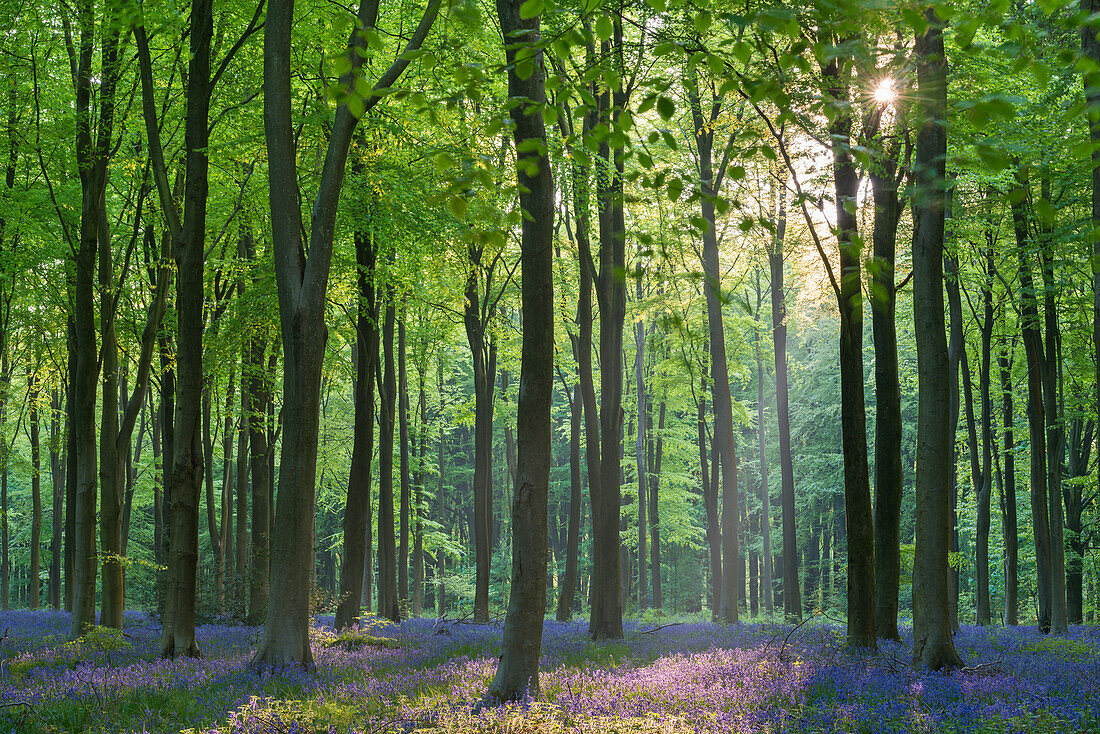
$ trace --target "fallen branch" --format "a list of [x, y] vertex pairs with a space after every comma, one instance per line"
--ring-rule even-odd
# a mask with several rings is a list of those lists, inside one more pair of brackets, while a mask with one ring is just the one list
[[683, 625], [683, 622], [673, 622], [662, 625], [646, 630], [637, 632], [630, 637], [631, 640], [636, 639], [643, 635], [653, 633], [666, 628]]

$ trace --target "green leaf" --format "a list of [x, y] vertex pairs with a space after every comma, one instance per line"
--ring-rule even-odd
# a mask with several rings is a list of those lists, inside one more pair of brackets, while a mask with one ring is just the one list
[[657, 99], [656, 106], [658, 112], [665, 121], [669, 120], [674, 116], [676, 107], [674, 102], [669, 97], [661, 96]]
[[596, 21], [594, 30], [599, 40], [604, 41], [610, 40], [614, 32], [614, 26], [609, 16], [605, 15], [601, 15]]
[[355, 118], [361, 118], [365, 112], [365, 104], [362, 97], [354, 93], [348, 95], [345, 101], [349, 111]]
[[449, 198], [448, 203], [448, 207], [452, 215], [459, 220], [464, 220], [467, 213], [467, 202], [463, 197], [455, 195]]
[[528, 20], [541, 15], [544, 10], [544, 0], [526, 0], [521, 4], [519, 12], [521, 20]]
[[678, 200], [683, 190], [683, 181], [678, 177], [670, 179], [667, 189], [670, 200], [674, 201]]
[[710, 28], [713, 22], [711, 14], [707, 11], [704, 10], [697, 13], [694, 18], [694, 25], [696, 32], [700, 35], [704, 35]]

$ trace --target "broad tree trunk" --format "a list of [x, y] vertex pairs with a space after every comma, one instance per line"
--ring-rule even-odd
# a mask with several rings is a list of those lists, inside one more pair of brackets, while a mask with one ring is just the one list
[[949, 615], [948, 547], [950, 500], [949, 480], [951, 459], [949, 422], [948, 365], [943, 296], [944, 206], [945, 163], [947, 144], [945, 127], [947, 66], [942, 35], [943, 25], [932, 8], [924, 10], [929, 28], [917, 36], [915, 53], [917, 66], [919, 127], [914, 164], [917, 186], [914, 202], [915, 234], [913, 245], [914, 288], [914, 327], [916, 340], [919, 380], [916, 473], [916, 545], [914, 558], [913, 601], [914, 666], [934, 670], [950, 669], [962, 665], [952, 639]]
[[[518, 103], [512, 112], [515, 123], [513, 132], [517, 150], [517, 162], [520, 205], [527, 216], [523, 219], [521, 244], [523, 332], [517, 423], [517, 468], [512, 511], [513, 537], [526, 539], [512, 544], [512, 572], [509, 607], [504, 626], [501, 658], [485, 699], [496, 702], [539, 696], [539, 663], [546, 598], [545, 585], [547, 562], [547, 509], [551, 447], [550, 411], [552, 396], [554, 349], [553, 231], [555, 202], [549, 162], [538, 150], [546, 150], [546, 134], [542, 114], [530, 114], [529, 105], [537, 109], [545, 103], [544, 72], [538, 57], [526, 79], [516, 70], [517, 45], [539, 42], [539, 18], [521, 19], [520, 0], [497, 0], [497, 10], [505, 43], [510, 98]], [[530, 150], [532, 142], [538, 143], [536, 150]]]

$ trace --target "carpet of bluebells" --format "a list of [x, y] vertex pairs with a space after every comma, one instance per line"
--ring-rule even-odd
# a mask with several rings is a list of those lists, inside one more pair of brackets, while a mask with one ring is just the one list
[[0, 612], [0, 732], [181, 732], [228, 734], [328, 734], [400, 732], [645, 732], [673, 734], [684, 732], [1100, 732], [1100, 628], [1078, 627], [1065, 637], [1043, 637], [1031, 629], [965, 628], [955, 640], [968, 668], [948, 674], [915, 673], [909, 666], [912, 640], [883, 644], [875, 657], [845, 649], [842, 628], [823, 623], [794, 628], [771, 624], [716, 625], [690, 622], [673, 626], [629, 625], [624, 641], [593, 643], [586, 638], [584, 623], [545, 623], [542, 699], [471, 714], [490, 679], [499, 650], [500, 627], [419, 619], [349, 637], [334, 637], [330, 618], [319, 618], [313, 636], [317, 670], [254, 671], [248, 663], [261, 631], [255, 627], [207, 625], [198, 630], [202, 659], [156, 660], [159, 631], [153, 618], [127, 613], [125, 636], [99, 631], [80, 643], [67, 643], [68, 617], [61, 612]]

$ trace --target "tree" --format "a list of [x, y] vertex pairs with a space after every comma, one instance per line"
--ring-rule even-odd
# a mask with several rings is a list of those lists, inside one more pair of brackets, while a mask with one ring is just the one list
[[949, 421], [948, 367], [943, 298], [943, 265], [947, 137], [945, 126], [947, 63], [943, 40], [944, 25], [931, 6], [923, 11], [928, 27], [917, 35], [915, 51], [919, 124], [914, 161], [916, 182], [913, 254], [914, 321], [919, 379], [916, 481], [916, 543], [914, 559], [913, 596], [914, 665], [932, 670], [950, 669], [962, 665], [952, 639], [948, 609], [948, 542], [950, 502], [949, 467], [951, 459]]
[[[409, 63], [408, 53], [420, 47], [440, 8], [439, 0], [430, 1], [404, 52], [388, 67], [364, 98], [353, 91], [337, 106], [310, 225], [308, 256], [302, 242], [303, 225], [297, 199], [295, 139], [291, 118], [291, 34], [294, 0], [274, 0], [269, 4], [264, 33], [264, 120], [269, 162], [269, 193], [282, 342], [284, 357], [283, 434], [280, 476], [271, 559], [273, 574], [263, 637], [252, 664], [313, 666], [309, 641], [309, 577], [312, 555], [321, 368], [327, 331], [323, 323], [337, 207], [353, 133], [358, 120], [400, 76]], [[349, 71], [340, 80], [344, 89], [351, 89], [368, 47], [363, 33], [355, 30], [348, 44]], [[373, 28], [377, 19], [378, 3], [362, 0], [356, 16], [361, 28]]]
[[546, 600], [545, 585], [547, 562], [547, 511], [550, 463], [550, 411], [553, 377], [554, 321], [553, 266], [554, 191], [548, 156], [546, 132], [540, 108], [545, 104], [544, 72], [539, 52], [539, 15], [525, 20], [520, 0], [497, 0], [497, 12], [505, 44], [509, 94], [508, 108], [517, 154], [517, 179], [520, 207], [524, 213], [521, 245], [523, 337], [517, 424], [517, 467], [512, 510], [513, 534], [527, 541], [513, 543], [510, 600], [504, 628], [501, 659], [486, 696], [486, 702], [504, 702], [539, 694], [539, 661]]

